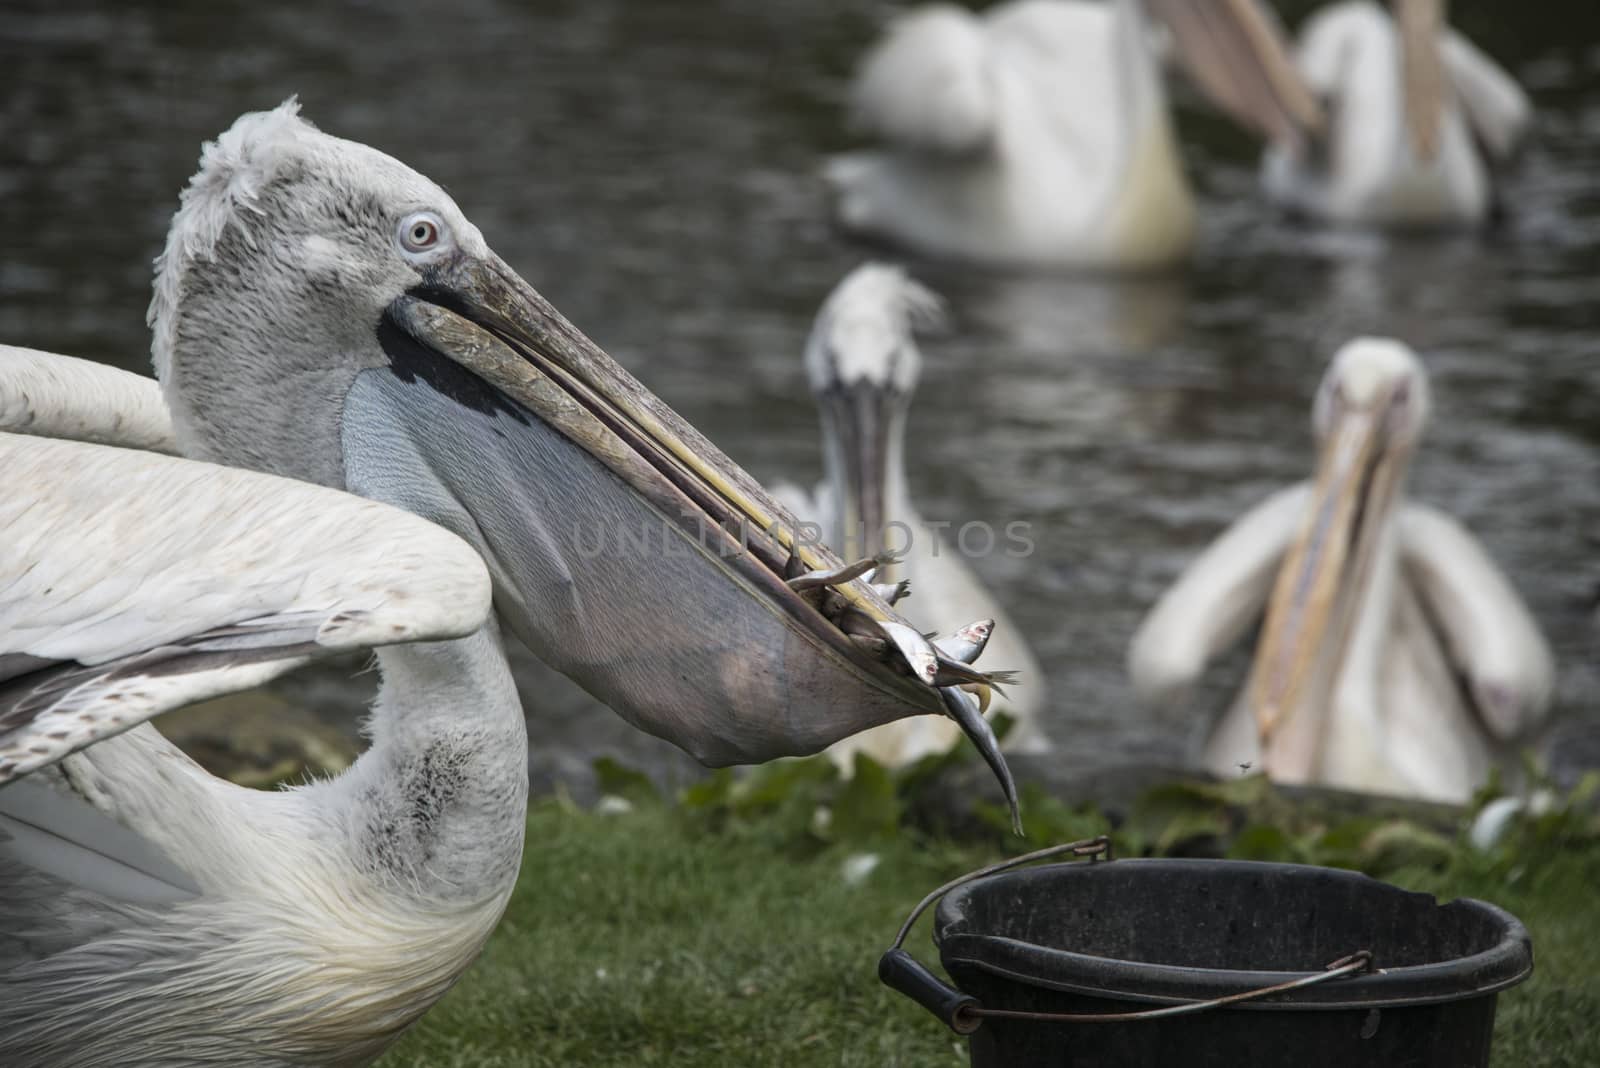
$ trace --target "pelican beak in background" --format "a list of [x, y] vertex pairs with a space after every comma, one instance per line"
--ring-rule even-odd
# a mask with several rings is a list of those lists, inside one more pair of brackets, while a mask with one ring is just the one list
[[1145, 0], [1147, 10], [1171, 32], [1176, 58], [1194, 82], [1214, 104], [1242, 124], [1265, 137], [1300, 150], [1307, 139], [1321, 134], [1324, 124], [1323, 111], [1293, 62], [1283, 30], [1273, 13], [1258, 0]]
[[1425, 162], [1433, 160], [1438, 150], [1442, 115], [1446, 91], [1444, 60], [1440, 41], [1446, 23], [1445, 0], [1394, 0], [1393, 7], [1401, 49], [1405, 117], [1413, 148], [1418, 158]]
[[[908, 548], [903, 544], [892, 544], [887, 527], [887, 497], [892, 447], [906, 416], [910, 397], [891, 385], [860, 378], [845, 382], [835, 382], [817, 396], [824, 428], [825, 447], [835, 454], [830, 458], [834, 470], [842, 472], [845, 484], [838, 506], [842, 535], [838, 550], [848, 559], [871, 557]], [[893, 581], [893, 568], [890, 564], [875, 577], [878, 582]]]
[[[388, 306], [377, 332], [392, 365], [363, 372], [345, 405], [346, 454], [361, 453], [356, 469], [422, 487], [416, 510], [470, 538], [486, 556], [501, 617], [535, 652], [638, 726], [677, 744], [708, 764], [746, 762], [814, 752], [849, 734], [911, 714], [947, 714], [939, 689], [914, 671], [893, 641], [859, 632], [900, 621], [892, 609], [860, 578], [845, 578], [828, 588], [831, 615], [784, 580], [802, 572], [837, 570], [843, 565], [826, 549], [803, 539], [796, 521], [754, 481], [604, 353], [496, 256], [459, 254], [427, 269], [422, 282]], [[992, 736], [968, 732], [992, 762]]]
[[1367, 393], [1352, 403], [1345, 390], [1333, 389], [1331, 424], [1326, 428], [1305, 527], [1288, 549], [1271, 595], [1247, 691], [1257, 720], [1266, 769], [1277, 779], [1300, 782], [1314, 773], [1324, 725], [1318, 712], [1335, 678], [1408, 460], [1410, 435], [1393, 433], [1411, 402], [1409, 384], [1403, 379], [1366, 383]]

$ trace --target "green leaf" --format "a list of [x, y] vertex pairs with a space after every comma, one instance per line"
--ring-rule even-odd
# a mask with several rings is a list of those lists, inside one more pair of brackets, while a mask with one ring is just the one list
[[820, 800], [818, 787], [836, 781], [839, 773], [829, 758], [819, 755], [814, 757], [779, 760], [757, 768], [738, 782], [732, 793], [733, 808], [741, 814], [749, 814], [784, 806], [785, 802], [801, 801], [809, 806]]
[[1130, 829], [1152, 842], [1156, 851], [1163, 852], [1184, 841], [1210, 834], [1225, 835], [1229, 827], [1228, 806], [1221, 801], [1215, 784], [1187, 781], [1179, 781], [1156, 786], [1147, 791], [1136, 800], [1130, 815]]
[[997, 711], [989, 717], [989, 722], [998, 742], [1004, 742], [1016, 725], [1017, 721], [1013, 716], [1004, 711]]
[[1224, 813], [1196, 811], [1182, 814], [1169, 821], [1157, 837], [1155, 845], [1157, 851], [1161, 853], [1170, 852], [1178, 846], [1199, 839], [1210, 837], [1225, 838], [1229, 830], [1229, 822]]
[[978, 757], [972, 748], [963, 741], [959, 741], [943, 753], [929, 753], [911, 764], [891, 772], [896, 782], [898, 790], [902, 797], [910, 796], [948, 769], [956, 767]]
[[1385, 821], [1372, 817], [1357, 817], [1342, 822], [1318, 834], [1311, 835], [1306, 845], [1306, 862], [1327, 866], [1366, 871], [1369, 861], [1368, 842]]
[[1281, 828], [1263, 824], [1256, 824], [1244, 828], [1235, 838], [1227, 852], [1228, 858], [1249, 860], [1283, 862], [1301, 862], [1304, 858], [1303, 848], [1293, 837]]
[[1403, 868], [1443, 869], [1457, 853], [1457, 848], [1449, 839], [1406, 820], [1394, 820], [1383, 823], [1368, 834], [1362, 845], [1362, 868], [1372, 874], [1393, 872]]
[[660, 792], [648, 776], [638, 770], [627, 767], [610, 757], [602, 756], [593, 761], [593, 767], [601, 793], [621, 797], [635, 802], [658, 803], [662, 800]]
[[687, 810], [708, 813], [725, 809], [730, 803], [736, 780], [731, 768], [721, 768], [705, 778], [685, 788], [680, 795], [680, 803]]
[[899, 826], [901, 806], [890, 772], [866, 754], [856, 753], [853, 774], [840, 791], [832, 807], [831, 834], [838, 840], [853, 841], [893, 835]]

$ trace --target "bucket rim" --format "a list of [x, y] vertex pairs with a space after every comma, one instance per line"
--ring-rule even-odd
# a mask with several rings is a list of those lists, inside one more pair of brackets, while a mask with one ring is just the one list
[[1497, 905], [1468, 897], [1441, 904], [1434, 895], [1405, 890], [1358, 872], [1307, 865], [1255, 861], [1184, 858], [1136, 858], [1102, 862], [1047, 865], [992, 875], [955, 889], [938, 904], [933, 935], [945, 968], [960, 983], [962, 969], [975, 969], [1030, 986], [1110, 1000], [1165, 1006], [1225, 996], [1284, 982], [1306, 972], [1198, 967], [1104, 957], [1041, 945], [1006, 936], [961, 931], [965, 902], [972, 894], [1003, 881], [1037, 880], [1059, 870], [1088, 873], [1098, 869], [1137, 867], [1151, 871], [1285, 870], [1375, 885], [1427, 900], [1440, 909], [1474, 912], [1496, 924], [1502, 933], [1494, 945], [1464, 957], [1387, 969], [1235, 1006], [1238, 1010], [1359, 1009], [1435, 1004], [1492, 995], [1525, 980], [1533, 969], [1531, 938], [1520, 920]]

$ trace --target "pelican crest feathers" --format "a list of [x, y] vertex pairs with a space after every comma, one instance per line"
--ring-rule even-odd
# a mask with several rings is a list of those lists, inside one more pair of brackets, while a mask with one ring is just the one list
[[288, 147], [302, 143], [303, 134], [317, 130], [309, 121], [300, 117], [298, 97], [292, 96], [274, 109], [242, 115], [224, 133], [203, 145], [198, 170], [183, 191], [163, 252], [156, 258], [153, 294], [147, 313], [147, 323], [154, 332], [152, 350], [158, 377], [164, 376], [175, 340], [177, 308], [183, 276], [194, 260], [211, 258], [226, 228], [244, 211], [260, 212], [259, 196], [293, 156]]

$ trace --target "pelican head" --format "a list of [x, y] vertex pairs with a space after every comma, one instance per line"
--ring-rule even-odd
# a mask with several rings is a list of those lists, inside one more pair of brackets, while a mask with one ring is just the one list
[[1288, 550], [1271, 596], [1250, 681], [1250, 696], [1267, 761], [1274, 775], [1291, 779], [1311, 773], [1304, 765], [1314, 758], [1321, 724], [1301, 710], [1325, 694], [1337, 671], [1357, 609], [1368, 584], [1384, 531], [1389, 527], [1408, 464], [1428, 415], [1428, 384], [1419, 360], [1409, 348], [1393, 340], [1365, 338], [1349, 342], [1335, 357], [1319, 389], [1312, 416], [1320, 450], [1312, 498], [1303, 529]]
[[838, 284], [819, 312], [804, 352], [809, 382], [820, 408], [829, 480], [836, 487], [837, 529], [829, 534], [847, 558], [873, 556], [887, 547], [888, 497], [903, 477], [902, 444], [906, 415], [920, 375], [921, 357], [913, 338], [913, 326], [938, 322], [941, 314], [938, 299], [895, 267], [870, 263], [857, 268]]
[[160, 258], [151, 313], [155, 362], [183, 448], [192, 455], [299, 477], [399, 505], [460, 535], [479, 549], [491, 572], [498, 615], [533, 651], [640, 727], [672, 741], [709, 764], [815, 751], [849, 733], [910, 714], [946, 712], [941, 695], [896, 658], [892, 640], [858, 641], [863, 620], [893, 624], [899, 617], [860, 580], [836, 583], [857, 627], [850, 635], [785, 583], [785, 573], [840, 567], [835, 557], [794, 537], [794, 521], [760, 487], [583, 335], [501, 259], [440, 186], [372, 148], [328, 136], [300, 118], [293, 100], [272, 111], [246, 115], [206, 148]]

